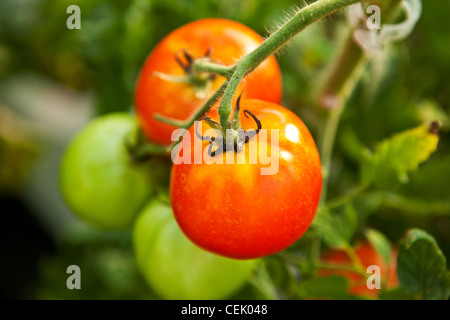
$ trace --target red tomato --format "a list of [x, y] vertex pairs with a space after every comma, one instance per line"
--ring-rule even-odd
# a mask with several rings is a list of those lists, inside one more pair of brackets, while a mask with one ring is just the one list
[[[396, 267], [397, 250], [393, 248], [390, 259], [390, 264], [388, 264], [378, 252], [367, 242], [363, 242], [356, 246], [356, 253], [360, 260], [364, 268], [366, 268], [371, 265], [376, 265], [380, 267], [381, 280], [382, 280], [381, 288], [384, 289], [389, 289], [398, 286], [398, 281]], [[324, 269], [319, 271], [319, 274], [323, 276], [334, 275], [340, 275], [345, 277], [349, 280], [350, 286], [350, 294], [369, 297], [377, 297], [382, 289], [370, 289], [367, 287], [366, 280], [362, 275], [351, 271], [332, 270]], [[351, 266], [351, 261], [345, 252], [340, 250], [330, 250], [324, 254], [322, 260], [327, 263], [334, 264], [338, 264], [347, 266]]]
[[[261, 141], [262, 132], [251, 138], [243, 152], [228, 151], [214, 156], [222, 159], [223, 164], [206, 164], [214, 159], [206, 153], [201, 164], [177, 163], [184, 154], [180, 151], [172, 168], [170, 190], [171, 201], [175, 216], [181, 228], [190, 240], [202, 248], [223, 256], [239, 259], [248, 259], [266, 256], [283, 250], [300, 238], [310, 225], [315, 215], [321, 192], [322, 182], [321, 165], [317, 149], [313, 139], [306, 126], [294, 113], [279, 105], [269, 102], [257, 100], [243, 100], [241, 104], [241, 121], [243, 130], [251, 130], [256, 128], [255, 122], [251, 117], [247, 118], [244, 114], [244, 110], [249, 109], [260, 121], [263, 129], [268, 129], [267, 142]], [[257, 147], [261, 149], [267, 148], [273, 162], [269, 164], [263, 164], [259, 155], [255, 164], [250, 163], [250, 143], [257, 143]], [[193, 133], [195, 128], [190, 128], [190, 142], [201, 144], [203, 148], [207, 148], [209, 142], [203, 141]], [[275, 160], [278, 155], [278, 168], [269, 175], [262, 175], [261, 169], [271, 167]], [[275, 141], [271, 137], [274, 128], [279, 130], [279, 149], [270, 144]], [[243, 165], [237, 163], [238, 155], [246, 158]], [[212, 118], [218, 119], [216, 110], [212, 110], [209, 114]], [[227, 155], [234, 159], [234, 164], [226, 164]], [[189, 158], [193, 159], [196, 148], [191, 148]], [[207, 128], [207, 124], [202, 125], [203, 133]]]
[[[196, 97], [192, 84], [168, 82], [153, 74], [157, 72], [173, 75], [184, 75], [186, 71], [176, 62], [175, 55], [184, 49], [193, 57], [202, 57], [208, 49], [212, 49], [210, 58], [219, 61], [225, 65], [233, 65], [238, 59], [252, 51], [264, 41], [255, 31], [239, 23], [224, 19], [213, 18], [200, 20], [187, 24], [175, 30], [168, 35], [157, 45], [146, 59], [137, 82], [135, 101], [137, 112], [142, 126], [149, 139], [160, 144], [167, 145], [171, 144], [171, 134], [176, 127], [158, 121], [153, 117], [155, 113], [181, 120], [187, 119], [207, 100]], [[281, 74], [275, 57], [271, 56], [246, 77], [245, 90], [242, 98], [253, 98], [280, 103], [282, 94], [282, 85]], [[223, 77], [217, 76], [213, 82], [207, 96], [209, 97], [224, 81]]]

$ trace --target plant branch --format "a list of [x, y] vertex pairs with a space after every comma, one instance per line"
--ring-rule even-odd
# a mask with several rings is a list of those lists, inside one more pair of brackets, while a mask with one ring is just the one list
[[[196, 71], [213, 73], [224, 76], [228, 79], [201, 108], [188, 120], [184, 121], [166, 118], [160, 115], [154, 115], [158, 120], [187, 129], [204, 113], [223, 95], [218, 111], [221, 127], [225, 130], [229, 127], [230, 115], [232, 111], [232, 101], [240, 82], [259, 65], [266, 59], [278, 51], [298, 33], [314, 22], [349, 5], [359, 2], [359, 0], [319, 0], [301, 9], [281, 27], [271, 35], [257, 48], [242, 58], [234, 66], [225, 66], [203, 59], [198, 59], [194, 62], [193, 66]], [[332, 149], [336, 132], [343, 106], [353, 90], [367, 59], [360, 48], [354, 42], [350, 34], [346, 48], [340, 56], [319, 100], [320, 102], [337, 106], [335, 111], [327, 113], [325, 117], [324, 133], [322, 137], [321, 150], [325, 171], [329, 170]], [[384, 0], [382, 5], [388, 9], [390, 2], [399, 4], [400, 0]], [[323, 194], [326, 194], [326, 180]]]
[[368, 275], [359, 268], [357, 268], [353, 266], [344, 265], [342, 264], [322, 263], [318, 263], [313, 266], [318, 269], [325, 269], [343, 271], [348, 271], [356, 273], [366, 277]]
[[[165, 117], [159, 114], [154, 115], [155, 119], [181, 128], [188, 129], [192, 126], [194, 122], [210, 109], [213, 104], [221, 97], [227, 85], [227, 82], [224, 82], [204, 104], [188, 120], [179, 120]], [[173, 149], [181, 140], [183, 136], [180, 136], [177, 141], [174, 141], [169, 147], [157, 145], [153, 143], [147, 141], [143, 142], [141, 141], [138, 145], [134, 146], [131, 152], [132, 156], [135, 161], [142, 161], [149, 158], [152, 155], [158, 155], [170, 153]]]
[[331, 200], [327, 202], [327, 208], [329, 209], [333, 209], [338, 207], [350, 201], [367, 189], [370, 186], [367, 184], [361, 184], [354, 188], [347, 193], [335, 199]]
[[344, 250], [347, 255], [351, 261], [354, 268], [355, 268], [356, 272], [360, 273], [366, 276], [365, 269], [361, 261], [354, 248], [350, 247], [345, 247]]
[[344, 107], [351, 95], [369, 59], [364, 54], [363, 50], [357, 45], [353, 39], [353, 29], [351, 29], [348, 34], [343, 48], [340, 54], [336, 60], [327, 79], [316, 100], [317, 105], [324, 110], [323, 128], [321, 132], [319, 152], [321, 156], [321, 160], [324, 173], [321, 201], [326, 200], [328, 181], [331, 164], [331, 159], [336, 133]]
[[251, 72], [261, 63], [280, 49], [294, 37], [298, 33], [314, 22], [326, 16], [358, 1], [359, 0], [324, 0], [315, 2], [310, 5], [303, 8], [285, 24], [263, 42], [260, 46], [237, 62], [236, 67], [227, 87], [219, 107], [219, 111], [220, 121], [222, 128], [228, 128], [229, 119], [232, 109], [232, 100], [240, 82], [247, 75]]
[[211, 108], [211, 107], [223, 94], [227, 85], [227, 82], [224, 82], [214, 93], [189, 119], [185, 120], [180, 120], [169, 118], [159, 114], [154, 114], [154, 118], [162, 122], [176, 126], [182, 128], [187, 129], [198, 119]]
[[231, 66], [227, 66], [217, 63], [212, 62], [207, 59], [196, 59], [193, 63], [193, 71], [196, 72], [205, 72], [217, 74], [226, 77], [227, 79], [231, 76], [234, 71], [235, 67], [235, 65]]
[[225, 66], [203, 59], [198, 59], [194, 61], [193, 68], [198, 72], [206, 72], [213, 73], [224, 76], [227, 80], [214, 94], [189, 120], [183, 121], [172, 119], [156, 114], [155, 118], [166, 123], [187, 129], [204, 113], [223, 95], [218, 111], [220, 119], [220, 123], [225, 136], [225, 130], [229, 127], [230, 115], [232, 111], [232, 100], [240, 82], [259, 65], [265, 60], [279, 50], [297, 34], [311, 24], [316, 21], [345, 7], [360, 1], [358, 0], [322, 0], [313, 3], [301, 9], [287, 22], [269, 37], [258, 47], [247, 55], [243, 57], [233, 66]]

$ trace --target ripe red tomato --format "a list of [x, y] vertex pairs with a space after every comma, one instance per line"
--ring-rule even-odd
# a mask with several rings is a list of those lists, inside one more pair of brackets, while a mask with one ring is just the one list
[[[170, 190], [171, 201], [175, 216], [182, 230], [197, 245], [216, 254], [238, 259], [258, 258], [278, 252], [288, 247], [301, 237], [310, 225], [315, 215], [321, 192], [322, 182], [321, 165], [317, 149], [311, 134], [301, 120], [293, 113], [280, 105], [260, 100], [243, 100], [241, 104], [241, 121], [243, 130], [256, 129], [255, 120], [244, 116], [244, 110], [249, 109], [260, 121], [263, 129], [268, 129], [267, 144], [260, 140], [262, 132], [251, 138], [244, 151], [240, 153], [229, 151], [214, 156], [222, 158], [223, 164], [206, 164], [214, 159], [206, 153], [201, 164], [177, 163], [183, 155], [181, 151], [172, 168]], [[259, 149], [266, 147], [274, 164], [278, 155], [278, 170], [271, 175], [261, 175], [261, 168], [269, 168], [272, 164], [263, 164], [259, 155], [256, 164], [251, 164], [249, 145], [256, 142]], [[271, 146], [273, 129], [279, 129], [279, 149]], [[191, 143], [198, 139], [197, 143], [202, 144], [199, 137], [194, 134], [194, 128], [190, 128]], [[237, 164], [238, 154], [245, 156], [245, 164]], [[217, 110], [212, 110], [208, 115], [218, 120]], [[235, 164], [226, 164], [227, 155], [234, 159]], [[194, 158], [195, 148], [191, 148], [190, 159]], [[208, 142], [203, 141], [203, 148], [207, 148]], [[203, 131], [207, 130], [207, 125], [203, 124]]]
[[[354, 295], [369, 297], [373, 298], [378, 296], [381, 290], [389, 289], [398, 286], [398, 281], [396, 267], [397, 250], [393, 248], [391, 255], [389, 265], [382, 257], [369, 243], [364, 241], [356, 246], [356, 253], [360, 260], [364, 268], [366, 268], [371, 265], [376, 265], [380, 267], [381, 281], [382, 279], [381, 289], [370, 289], [367, 287], [366, 280], [362, 275], [351, 271], [341, 270], [328, 270], [323, 269], [319, 271], [319, 275], [325, 276], [332, 275], [340, 275], [346, 277], [350, 284], [350, 293]], [[322, 261], [332, 264], [338, 264], [346, 266], [351, 266], [351, 261], [345, 252], [340, 250], [330, 250], [323, 255]]]
[[[161, 122], [153, 118], [155, 113], [181, 120], [187, 119], [207, 100], [196, 97], [194, 88], [191, 84], [169, 82], [154, 75], [154, 71], [172, 75], [182, 75], [187, 74], [174, 57], [185, 48], [192, 57], [196, 58], [204, 56], [206, 51], [211, 49], [210, 58], [226, 65], [233, 65], [236, 60], [252, 51], [263, 42], [262, 37], [249, 28], [237, 22], [231, 20], [211, 18], [196, 21], [185, 25], [175, 30], [165, 37], [153, 50], [147, 58], [142, 68], [137, 83], [135, 95], [135, 105], [143, 129], [150, 140], [168, 146], [171, 142], [171, 134], [176, 127]], [[253, 98], [280, 103], [282, 94], [282, 85], [281, 74], [276, 59], [272, 56], [266, 60], [247, 76], [243, 98]], [[208, 97], [223, 83], [225, 77], [217, 76], [212, 82]]]

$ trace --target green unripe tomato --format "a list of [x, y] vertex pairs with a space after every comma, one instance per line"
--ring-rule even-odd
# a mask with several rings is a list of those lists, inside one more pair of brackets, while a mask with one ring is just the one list
[[97, 118], [81, 130], [70, 143], [63, 157], [60, 170], [60, 185], [63, 196], [68, 205], [76, 215], [89, 224], [105, 230], [123, 230], [131, 227], [136, 215], [148, 199], [153, 190], [148, 170], [144, 167], [132, 164], [124, 144], [127, 135], [135, 130], [137, 123], [134, 116], [126, 113], [116, 113]]
[[222, 257], [203, 250], [193, 244], [181, 231], [173, 216], [170, 206], [157, 200], [153, 200], [146, 207], [136, 220], [133, 232], [133, 243], [138, 266], [150, 286], [162, 297], [169, 299], [220, 299], [227, 298], [244, 284], [250, 276], [258, 260], [236, 260]]

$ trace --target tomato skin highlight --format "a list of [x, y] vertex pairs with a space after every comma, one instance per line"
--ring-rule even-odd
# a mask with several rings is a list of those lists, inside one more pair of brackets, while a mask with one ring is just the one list
[[[255, 129], [256, 125], [253, 119], [247, 118], [243, 113], [247, 108], [261, 121], [262, 129], [268, 129], [267, 149], [271, 147], [271, 129], [279, 129], [279, 162], [278, 173], [271, 175], [261, 175], [261, 169], [269, 166], [262, 164], [259, 158], [257, 164], [250, 164], [249, 147], [245, 148], [245, 164], [226, 164], [225, 155], [233, 151], [236, 159], [236, 154], [233, 150], [216, 157], [224, 157], [223, 164], [207, 164], [204, 160], [202, 164], [186, 163], [174, 164], [171, 173], [170, 196], [175, 216], [183, 232], [195, 243], [201, 247], [217, 254], [236, 259], [249, 259], [263, 257], [285, 249], [299, 239], [310, 225], [315, 215], [321, 194], [322, 182], [321, 166], [318, 152], [312, 136], [301, 120], [293, 113], [280, 105], [258, 100], [242, 100], [241, 105], [241, 121], [243, 130]], [[191, 142], [198, 138], [194, 133], [194, 128], [190, 128]], [[211, 110], [209, 116], [217, 119], [217, 110]], [[194, 148], [191, 148], [191, 159], [194, 159]], [[263, 143], [258, 141], [258, 148], [264, 147]], [[205, 149], [209, 144], [204, 141], [202, 145]], [[205, 123], [203, 130], [208, 129]]]
[[170, 206], [158, 200], [151, 200], [137, 218], [133, 231], [133, 245], [138, 266], [148, 284], [162, 297], [168, 299], [225, 299], [241, 287], [248, 280], [259, 260], [240, 261], [229, 259], [212, 254], [196, 246], [186, 238], [175, 221]]
[[116, 113], [96, 118], [77, 133], [68, 146], [63, 157], [60, 168], [60, 188], [66, 203], [75, 214], [84, 221], [96, 227], [106, 230], [123, 230], [131, 227], [135, 216], [148, 199], [153, 191], [154, 187], [149, 173], [144, 167], [132, 165], [124, 143], [127, 134], [133, 132], [137, 125], [136, 117], [125, 113]]
[[[174, 57], [176, 53], [183, 49], [187, 49], [189, 53], [195, 57], [202, 57], [208, 49], [212, 47], [211, 58], [219, 61], [226, 65], [233, 65], [238, 59], [252, 51], [263, 42], [263, 38], [251, 29], [237, 22], [229, 20], [216, 18], [210, 18], [195, 21], [187, 24], [173, 31], [160, 41], [147, 58], [141, 70], [137, 83], [135, 93], [135, 106], [143, 129], [150, 140], [163, 145], [172, 144], [171, 136], [176, 127], [154, 119], [154, 114], [158, 113], [164, 116], [180, 120], [186, 120], [207, 101], [196, 97], [192, 85], [184, 83], [172, 83], [155, 76], [154, 71], [172, 75], [185, 75], [184, 71], [176, 61]], [[244, 98], [253, 98], [280, 103], [282, 96], [282, 84], [281, 73], [275, 57], [271, 56], [246, 77]], [[217, 76], [208, 95], [208, 98], [224, 81], [225, 77]]]

